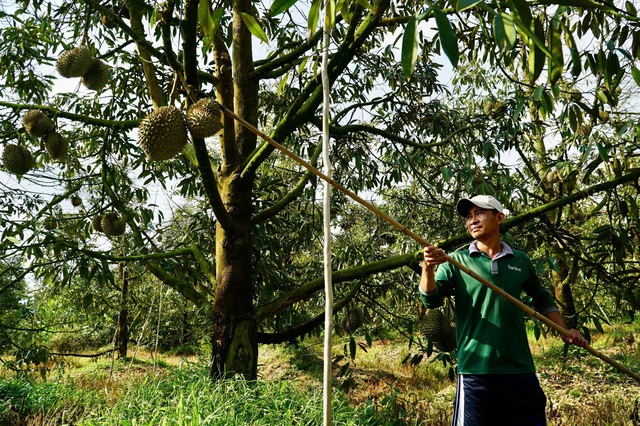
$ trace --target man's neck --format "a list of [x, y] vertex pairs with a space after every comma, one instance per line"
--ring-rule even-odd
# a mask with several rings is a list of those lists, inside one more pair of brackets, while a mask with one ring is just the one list
[[497, 236], [484, 238], [480, 240], [476, 240], [476, 245], [479, 250], [485, 253], [492, 259], [499, 253], [503, 250], [502, 246], [500, 242], [500, 238], [498, 234]]

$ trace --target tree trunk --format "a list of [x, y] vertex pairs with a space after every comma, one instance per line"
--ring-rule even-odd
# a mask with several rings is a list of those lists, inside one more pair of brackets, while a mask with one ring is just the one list
[[553, 280], [555, 287], [555, 296], [562, 313], [565, 322], [569, 328], [576, 328], [578, 325], [578, 321], [574, 298], [571, 289], [571, 284], [576, 280], [578, 269], [578, 258], [574, 259], [573, 264], [569, 266], [560, 248], [553, 244], [556, 259], [557, 259], [559, 266], [558, 272], [553, 272]]
[[118, 351], [118, 358], [124, 358], [127, 356], [128, 338], [129, 335], [128, 330], [128, 273], [125, 268], [125, 265], [122, 261], [119, 265], [121, 280], [121, 285], [120, 308], [118, 318], [116, 338], [115, 345]]
[[212, 363], [211, 375], [216, 379], [228, 374], [241, 374], [250, 380], [257, 379], [257, 367], [258, 349], [256, 337], [257, 325], [251, 315], [253, 306], [252, 261], [252, 249], [250, 215], [251, 211], [251, 179], [242, 180], [233, 176], [226, 179], [222, 178], [220, 188], [223, 200], [238, 227], [236, 232], [226, 230], [217, 222], [216, 227], [216, 289], [213, 310]]
[[[258, 347], [257, 342], [257, 324], [253, 316], [253, 304], [251, 216], [253, 212], [252, 195], [254, 176], [252, 172], [241, 177], [244, 160], [251, 155], [256, 146], [257, 136], [242, 125], [231, 126], [226, 121], [221, 143], [223, 163], [218, 170], [218, 187], [221, 200], [231, 220], [216, 221], [216, 288], [213, 309], [212, 366], [211, 375], [215, 378], [230, 374], [240, 374], [252, 380], [257, 378]], [[216, 45], [220, 62], [219, 81], [217, 86], [219, 99], [229, 108], [228, 100], [233, 99], [233, 108], [236, 114], [253, 124], [257, 124], [259, 83], [253, 64], [252, 35], [244, 23], [242, 14], [254, 14], [251, 0], [233, 0], [233, 26], [232, 77], [225, 66], [228, 60], [225, 44]]]

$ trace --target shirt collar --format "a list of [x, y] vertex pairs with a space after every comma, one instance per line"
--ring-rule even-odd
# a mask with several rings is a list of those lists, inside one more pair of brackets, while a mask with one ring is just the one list
[[[500, 242], [500, 243], [502, 247], [502, 251], [500, 255], [500, 257], [508, 255], [514, 255], [513, 251], [512, 250], [505, 242], [501, 241]], [[481, 253], [481, 249], [480, 251], [477, 246], [477, 241], [474, 241], [470, 244], [469, 249], [469, 253], [472, 255], [476, 253]]]

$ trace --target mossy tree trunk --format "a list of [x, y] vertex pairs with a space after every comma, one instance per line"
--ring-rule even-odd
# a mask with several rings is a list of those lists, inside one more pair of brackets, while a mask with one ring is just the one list
[[115, 346], [117, 349], [119, 358], [125, 358], [127, 355], [129, 331], [128, 330], [128, 289], [129, 279], [124, 262], [120, 262], [119, 266], [121, 282], [120, 308], [118, 317], [116, 337], [115, 342]]
[[[216, 281], [215, 298], [212, 314], [213, 325], [212, 348], [212, 377], [220, 377], [228, 373], [241, 374], [250, 379], [257, 379], [257, 368], [258, 350], [256, 336], [257, 325], [252, 316], [253, 307], [252, 260], [253, 247], [251, 234], [252, 192], [254, 181], [254, 173], [242, 174], [244, 162], [256, 148], [257, 136], [242, 125], [226, 119], [221, 139], [223, 165], [218, 170], [217, 179], [221, 202], [228, 215], [228, 221], [216, 221]], [[241, 13], [251, 13], [251, 2], [247, 0], [236, 0], [233, 5], [233, 35], [232, 66], [229, 67], [229, 53], [223, 41], [219, 39], [215, 42], [219, 81], [217, 87], [218, 101], [252, 124], [257, 124], [258, 79], [254, 71], [251, 34], [242, 20]]]

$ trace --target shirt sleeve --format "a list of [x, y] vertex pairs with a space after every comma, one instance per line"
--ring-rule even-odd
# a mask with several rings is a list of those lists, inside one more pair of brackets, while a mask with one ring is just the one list
[[435, 291], [427, 293], [420, 291], [420, 297], [425, 307], [430, 309], [437, 308], [443, 305], [445, 297], [453, 295], [454, 269], [450, 263], [446, 263], [439, 265], [435, 273], [436, 289]]

